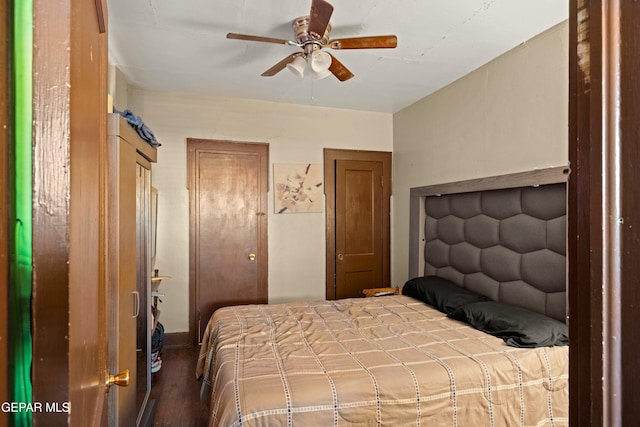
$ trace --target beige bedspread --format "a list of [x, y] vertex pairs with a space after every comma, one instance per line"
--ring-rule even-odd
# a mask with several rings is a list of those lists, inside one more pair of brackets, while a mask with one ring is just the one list
[[227, 307], [216, 311], [205, 332], [195, 375], [203, 378], [202, 397], [210, 401], [210, 426], [339, 426], [356, 425], [409, 426], [568, 426], [568, 347], [521, 349], [506, 346], [502, 341], [454, 320], [412, 298], [399, 295], [394, 296], [299, 303]]

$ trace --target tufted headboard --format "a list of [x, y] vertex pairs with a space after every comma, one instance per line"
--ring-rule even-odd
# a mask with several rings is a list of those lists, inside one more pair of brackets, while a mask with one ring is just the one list
[[[564, 167], [560, 175], [554, 177], [563, 181], [521, 186], [522, 180], [508, 180], [514, 176], [504, 176], [499, 180], [516, 186], [507, 188], [466, 191], [446, 194], [438, 193], [420, 197], [423, 224], [419, 228], [421, 234], [423, 263], [422, 270], [410, 276], [425, 275], [434, 275], [446, 278], [461, 286], [488, 296], [494, 300], [521, 306], [563, 321], [566, 319], [566, 284], [567, 280], [566, 247], [566, 176], [568, 170]], [[474, 188], [479, 186], [470, 185], [458, 188]]]

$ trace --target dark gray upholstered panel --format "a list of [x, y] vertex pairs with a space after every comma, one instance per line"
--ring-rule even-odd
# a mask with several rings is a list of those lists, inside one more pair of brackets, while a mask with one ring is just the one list
[[488, 296], [492, 299], [521, 306], [563, 321], [566, 321], [566, 183], [530, 187], [525, 187], [425, 197], [425, 275], [435, 275], [446, 278], [464, 287]]

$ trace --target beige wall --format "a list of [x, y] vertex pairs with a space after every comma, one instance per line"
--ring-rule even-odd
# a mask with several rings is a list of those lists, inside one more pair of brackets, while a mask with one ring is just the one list
[[[162, 145], [158, 151], [158, 162], [153, 167], [153, 185], [158, 189], [159, 205], [157, 253], [156, 266], [162, 275], [172, 276], [171, 280], [161, 283], [161, 289], [166, 295], [163, 299], [161, 320], [167, 332], [182, 332], [188, 330], [188, 230], [188, 208], [186, 142], [187, 137], [270, 143], [270, 179], [272, 188], [272, 163], [323, 163], [323, 148], [338, 148], [392, 151], [392, 115], [386, 114], [301, 106], [288, 104], [144, 91], [130, 88], [128, 95], [128, 107], [148, 124]], [[269, 196], [269, 302], [325, 299], [325, 213], [314, 213], [278, 215], [273, 213], [273, 192]]]
[[394, 197], [393, 203], [394, 221], [392, 225], [392, 282], [401, 285], [408, 279], [409, 190], [413, 187], [491, 176], [568, 164], [568, 23], [564, 22], [510, 51], [448, 86], [395, 114], [393, 119]]
[[126, 77], [118, 67], [114, 65], [109, 65], [108, 70], [108, 92], [112, 99], [114, 108], [119, 111], [123, 111], [128, 108], [127, 91], [128, 93], [128, 83]]

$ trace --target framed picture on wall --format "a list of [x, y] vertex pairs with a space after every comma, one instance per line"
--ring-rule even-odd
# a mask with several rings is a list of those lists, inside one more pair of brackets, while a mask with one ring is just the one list
[[274, 205], [275, 213], [279, 214], [290, 213], [298, 213], [323, 212], [323, 190], [321, 165], [313, 163], [302, 163], [300, 164], [274, 164]]

